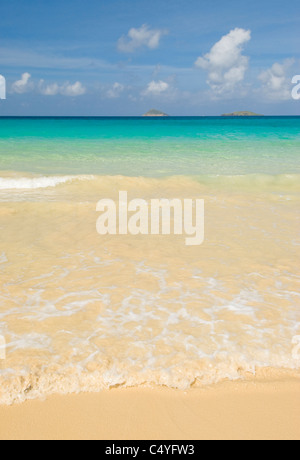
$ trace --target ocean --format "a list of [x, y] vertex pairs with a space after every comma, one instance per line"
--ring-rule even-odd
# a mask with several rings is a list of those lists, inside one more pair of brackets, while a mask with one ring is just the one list
[[[0, 403], [7, 404], [46, 396], [53, 393], [96, 391], [117, 386], [162, 385], [181, 390], [255, 375], [258, 369], [273, 369], [299, 374], [300, 356], [297, 350], [300, 339], [300, 237], [300, 117], [205, 117], [103, 118], [0, 118], [0, 339]], [[200, 199], [205, 202], [205, 239], [200, 246], [186, 246], [182, 235], [147, 234], [101, 235], [96, 231], [97, 203], [103, 199], [117, 200], [120, 191], [126, 191], [130, 199]]]

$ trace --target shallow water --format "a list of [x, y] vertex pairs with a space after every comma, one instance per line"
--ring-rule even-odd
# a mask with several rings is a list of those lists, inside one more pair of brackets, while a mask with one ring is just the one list
[[[152, 168], [146, 176], [135, 177], [133, 167], [130, 174], [114, 175], [115, 163], [120, 159], [113, 153], [110, 173], [98, 175], [98, 161], [93, 172], [83, 167], [80, 175], [74, 173], [73, 166], [66, 170], [64, 162], [49, 160], [44, 152], [33, 169], [31, 156], [23, 158], [23, 169], [13, 168], [14, 158], [10, 157], [11, 166], [0, 173], [0, 333], [6, 340], [6, 360], [0, 360], [0, 403], [9, 403], [56, 392], [96, 391], [118, 385], [158, 384], [182, 389], [219, 381], [225, 378], [236, 379], [263, 367], [294, 370], [299, 369], [300, 361], [294, 350], [293, 339], [300, 335], [299, 265], [299, 151], [293, 151], [299, 139], [292, 127], [293, 135], [290, 150], [284, 139], [287, 158], [294, 158], [292, 169], [288, 163], [281, 167], [271, 151], [268, 156], [277, 174], [269, 174], [252, 159], [253, 174], [242, 174], [243, 159], [229, 159], [240, 174], [203, 173], [193, 170], [187, 175], [163, 176], [156, 174], [159, 163], [151, 162]], [[96, 231], [96, 203], [103, 198], [118, 199], [119, 190], [127, 190], [129, 199], [142, 198], [148, 202], [153, 198], [200, 198], [205, 200], [205, 242], [200, 246], [187, 247], [184, 242], [184, 235], [99, 235]], [[14, 133], [8, 130], [6, 146], [16, 141], [21, 125], [18, 119]], [[51, 163], [45, 174], [37, 174], [43, 161]], [[1, 161], [7, 161], [7, 156], [0, 148]], [[206, 132], [207, 137], [213, 143], [211, 132]], [[181, 167], [174, 161], [174, 169]]]
[[300, 173], [299, 153], [300, 149], [300, 117], [229, 118], [225, 117], [183, 117], [147, 118], [57, 118], [0, 119], [0, 170], [6, 170], [45, 174], [86, 174], [140, 176], [149, 177], [181, 175], [296, 174]]

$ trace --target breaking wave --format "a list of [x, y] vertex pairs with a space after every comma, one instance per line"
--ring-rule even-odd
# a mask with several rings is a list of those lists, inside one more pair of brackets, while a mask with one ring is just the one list
[[90, 176], [43, 176], [39, 177], [34, 177], [30, 178], [28, 177], [10, 178], [6, 178], [0, 177], [0, 190], [11, 190], [18, 189], [22, 190], [31, 189], [36, 189], [54, 187], [58, 185], [63, 184], [77, 180], [86, 180], [92, 177]]

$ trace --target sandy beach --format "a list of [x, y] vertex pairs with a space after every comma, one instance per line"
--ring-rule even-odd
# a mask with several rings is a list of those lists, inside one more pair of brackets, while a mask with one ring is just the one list
[[265, 440], [300, 440], [300, 404], [299, 377], [273, 376], [269, 378], [257, 379], [253, 381], [226, 382], [200, 389], [191, 389], [186, 392], [164, 388], [134, 388], [105, 390], [99, 393], [62, 396], [52, 396], [43, 401], [36, 400], [10, 406], [0, 406], [0, 439], [15, 440], [23, 439], [30, 440], [98, 439], [103, 440], [200, 440], [204, 439]]
[[[0, 262], [0, 338], [2, 345], [0, 364], [0, 439], [97, 439], [112, 440], [167, 439], [299, 439], [300, 429], [299, 356], [300, 338], [299, 294], [299, 174], [263, 174], [260, 168], [257, 174], [152, 177], [86, 174], [76, 175], [41, 175], [24, 171], [0, 172], [0, 223], [1, 235]], [[191, 211], [195, 203], [204, 202], [204, 212], [196, 227], [200, 237], [204, 231], [204, 243], [191, 246], [186, 244], [193, 219], [186, 220], [185, 206], [188, 201]], [[169, 233], [152, 231], [152, 205], [155, 200], [166, 200], [170, 213], [158, 212], [158, 220], [169, 220]], [[103, 216], [98, 206], [107, 199], [114, 210], [115, 231], [100, 233], [98, 226]], [[138, 220], [130, 207], [137, 198], [146, 211], [145, 230], [128, 225]], [[52, 120], [43, 125], [53, 136]], [[267, 120], [264, 129], [268, 129], [272, 139], [273, 128]], [[76, 122], [67, 122], [67, 128], [78, 129]], [[216, 128], [214, 122], [208, 120], [208, 132]], [[126, 210], [125, 228], [120, 209]], [[293, 120], [291, 126], [292, 134], [297, 125]], [[93, 129], [104, 126], [98, 121]], [[195, 126], [204, 128], [199, 120]], [[231, 133], [231, 123], [226, 129]]]

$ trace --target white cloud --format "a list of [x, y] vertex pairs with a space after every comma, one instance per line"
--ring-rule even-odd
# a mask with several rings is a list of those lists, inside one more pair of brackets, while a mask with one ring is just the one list
[[262, 83], [262, 90], [263, 94], [267, 99], [276, 100], [287, 100], [291, 99], [291, 76], [288, 71], [294, 63], [296, 61], [293, 59], [287, 59], [281, 64], [277, 62], [272, 65], [272, 67], [262, 72], [261, 73], [258, 78]]
[[215, 93], [219, 95], [233, 91], [237, 84], [241, 83], [244, 79], [245, 73], [248, 67], [249, 57], [242, 55], [243, 47], [251, 38], [251, 34], [250, 30], [235, 28], [226, 35], [221, 38], [211, 49], [210, 52], [201, 57], [196, 60], [195, 65], [200, 68], [208, 72], [208, 78], [207, 82]]
[[133, 52], [137, 49], [144, 46], [150, 49], [156, 49], [159, 45], [161, 37], [167, 33], [167, 30], [157, 29], [150, 29], [148, 25], [144, 24], [139, 29], [133, 28], [130, 29], [127, 36], [122, 36], [118, 41], [118, 49], [122, 52], [129, 53]]
[[26, 92], [32, 89], [32, 83], [30, 82], [31, 76], [29, 73], [23, 73], [20, 80], [17, 81], [13, 83], [12, 87], [12, 91], [16, 93], [21, 94]]
[[49, 96], [54, 96], [59, 94], [72, 97], [80, 96], [86, 93], [86, 89], [82, 84], [82, 83], [78, 81], [74, 84], [66, 83], [62, 85], [61, 86], [56, 83], [54, 83], [46, 85], [44, 81], [45, 80], [40, 80], [39, 85], [39, 92], [44, 95]]
[[80, 96], [86, 93], [86, 89], [82, 84], [81, 82], [77, 81], [76, 83], [72, 84], [66, 83], [68, 84], [63, 85], [60, 91], [61, 93], [62, 94], [66, 96], [71, 96], [73, 97]]
[[59, 85], [56, 83], [45, 85], [44, 80], [40, 80], [39, 85], [39, 92], [44, 95], [51, 96], [57, 95], [59, 92]]
[[159, 95], [169, 89], [169, 85], [168, 83], [161, 80], [157, 81], [154, 81], [154, 80], [150, 82], [147, 87], [142, 93], [142, 95]]
[[0, 77], [0, 99], [6, 99], [6, 83], [5, 76], [4, 78], [1, 74]]
[[117, 82], [115, 82], [112, 87], [107, 91], [106, 96], [109, 98], [118, 98], [122, 92], [123, 92], [125, 88], [124, 85], [121, 84]]

